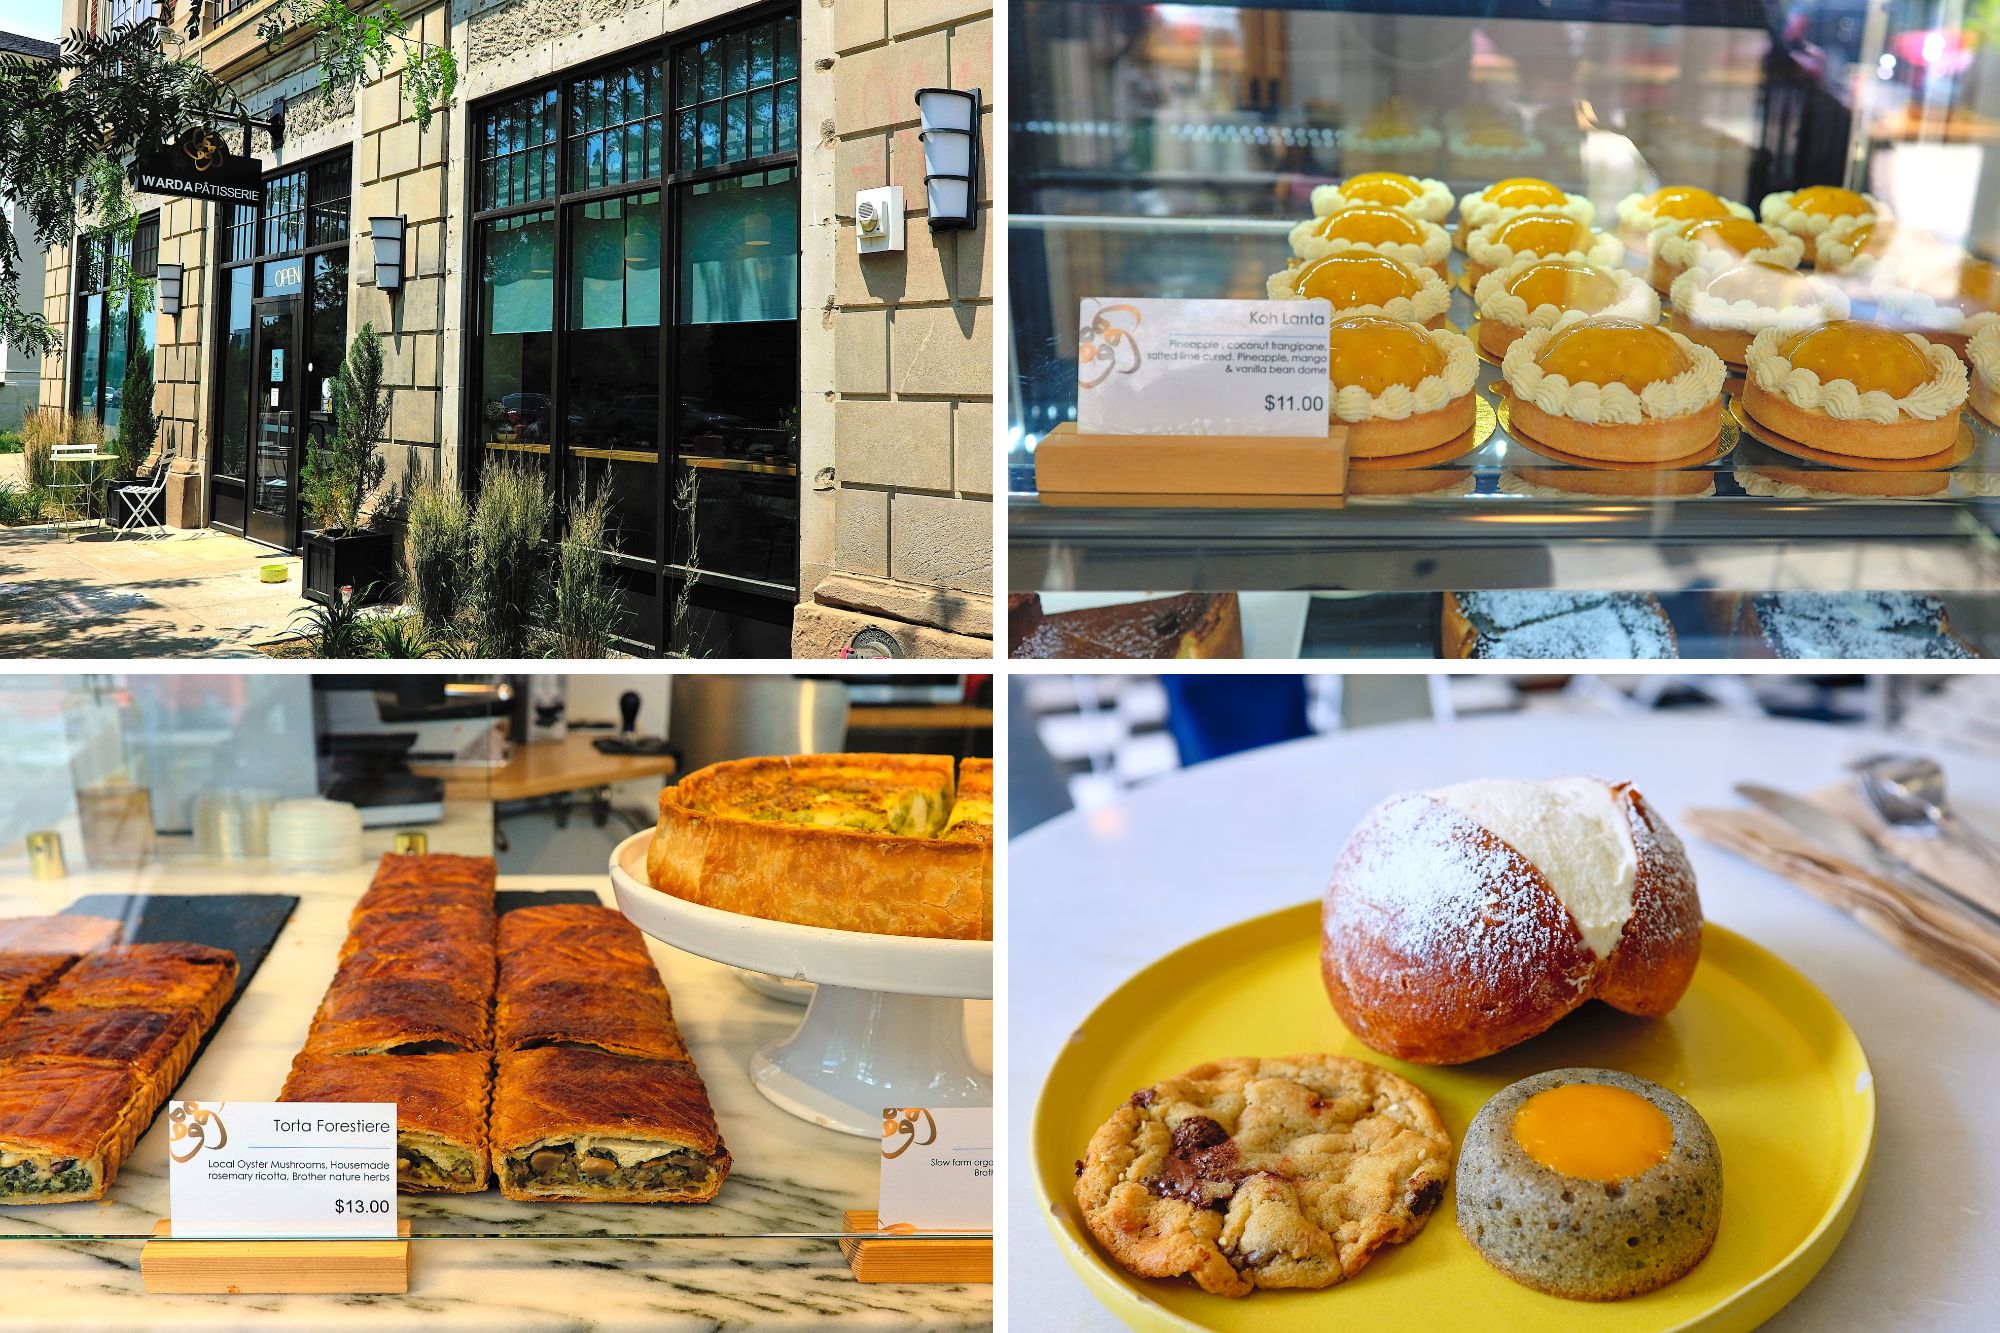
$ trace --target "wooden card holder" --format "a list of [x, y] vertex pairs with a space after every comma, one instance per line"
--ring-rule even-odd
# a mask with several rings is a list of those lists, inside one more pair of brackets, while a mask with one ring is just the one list
[[400, 1239], [286, 1240], [173, 1240], [170, 1219], [154, 1223], [154, 1240], [143, 1245], [141, 1259], [143, 1290], [149, 1294], [406, 1294], [410, 1288], [410, 1222], [399, 1221]]
[[1129, 503], [1153, 495], [1273, 496], [1294, 495], [1337, 496], [1344, 493], [1347, 467], [1346, 428], [1337, 424], [1326, 438], [1148, 435], [1082, 435], [1072, 422], [1064, 422], [1050, 430], [1034, 451], [1037, 491], [1050, 494], [1087, 493], [1105, 496], [1104, 503]]
[[[960, 1240], [909, 1240], [886, 1234], [879, 1238], [843, 1238], [839, 1244], [856, 1280], [865, 1283], [936, 1284], [990, 1284], [993, 1280], [993, 1243], [990, 1237]], [[851, 1233], [872, 1232], [880, 1228], [877, 1211], [849, 1210], [844, 1213], [844, 1228]]]

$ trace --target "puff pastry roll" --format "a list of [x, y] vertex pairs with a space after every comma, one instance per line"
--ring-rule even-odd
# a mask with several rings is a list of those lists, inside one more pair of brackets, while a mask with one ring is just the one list
[[388, 853], [381, 858], [372, 884], [376, 888], [427, 887], [469, 887], [483, 890], [490, 900], [497, 882], [497, 864], [494, 858], [437, 853], [411, 854]]
[[703, 1202], [714, 1199], [732, 1163], [719, 1134], [704, 1086], [692, 1063], [630, 1058], [588, 1049], [545, 1047], [499, 1055], [491, 1127], [493, 1162], [504, 1196], [522, 1201]]
[[186, 1009], [194, 1014], [203, 1029], [213, 1025], [234, 988], [238, 972], [237, 960], [230, 951], [189, 943], [160, 943], [109, 947], [88, 955], [61, 977], [39, 1003], [50, 1009]]
[[493, 947], [494, 927], [491, 911], [452, 910], [444, 911], [379, 911], [356, 915], [338, 956], [341, 962], [364, 949], [391, 954], [411, 954], [443, 948], [472, 948], [489, 955]]
[[499, 923], [500, 989], [503, 994], [542, 982], [586, 978], [602, 983], [641, 988], [659, 985], [658, 971], [651, 958], [642, 933], [614, 909], [594, 905], [572, 904], [517, 909], [502, 916]]
[[398, 952], [372, 948], [358, 949], [340, 963], [328, 990], [350, 989], [389, 982], [423, 982], [444, 986], [483, 1003], [492, 997], [495, 978], [495, 962], [492, 950], [467, 942], [442, 943], [428, 948]]
[[4, 1024], [17, 1013], [24, 1009], [76, 960], [73, 955], [45, 953], [0, 953], [0, 1024]]
[[487, 1002], [446, 986], [424, 981], [392, 981], [328, 989], [308, 1031], [305, 1053], [320, 1055], [425, 1054], [490, 1050], [490, 1028]]
[[489, 1186], [487, 1115], [491, 1061], [485, 1051], [413, 1056], [393, 1055], [323, 1056], [307, 1052], [295, 1058], [279, 1100], [290, 1102], [392, 1102], [397, 1105], [398, 1189], [407, 1193], [475, 1193]]
[[122, 1067], [134, 1072], [143, 1093], [141, 1104], [148, 1119], [190, 1066], [204, 1030], [188, 1010], [77, 1009], [73, 1010], [34, 1009], [0, 1031], [0, 1062], [75, 1062]]
[[617, 1054], [683, 1061], [691, 1059], [673, 1019], [666, 989], [655, 979], [649, 987], [630, 987], [589, 980], [557, 980], [510, 988], [500, 994], [495, 1017], [495, 1046], [501, 1052], [553, 1045], [585, 1046]]
[[0, 919], [0, 951], [26, 953], [80, 955], [118, 944], [123, 938], [123, 926], [118, 921], [81, 914], [64, 914], [49, 916]]
[[493, 911], [492, 892], [474, 887], [446, 886], [387, 887], [374, 887], [365, 892], [350, 915], [350, 926], [367, 914], [379, 912], [433, 912], [472, 911], [491, 916]]
[[139, 1117], [128, 1115], [128, 1106], [141, 1095], [137, 1077], [129, 1068], [69, 1061], [0, 1063], [0, 1205], [93, 1201], [103, 1196], [145, 1125]]

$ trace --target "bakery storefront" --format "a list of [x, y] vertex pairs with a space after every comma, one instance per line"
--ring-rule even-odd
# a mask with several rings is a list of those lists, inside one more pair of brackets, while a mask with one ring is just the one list
[[[866, 681], [782, 676], [132, 676], [27, 677], [1, 686], [0, 871], [0, 1272], [11, 1318], [37, 1329], [407, 1327], [440, 1316], [493, 1331], [575, 1324], [583, 1300], [591, 1329], [992, 1327], [992, 752], [990, 699], [964, 677], [871, 705]], [[774, 816], [809, 804], [841, 817], [807, 828]], [[963, 1166], [931, 1166], [933, 1142], [951, 1143]]]

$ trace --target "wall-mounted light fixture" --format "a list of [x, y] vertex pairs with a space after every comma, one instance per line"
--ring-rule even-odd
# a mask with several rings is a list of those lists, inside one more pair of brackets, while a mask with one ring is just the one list
[[370, 231], [373, 248], [375, 283], [378, 289], [389, 292], [399, 290], [403, 284], [406, 223], [403, 216], [370, 217]]
[[915, 98], [920, 112], [930, 227], [934, 231], [969, 229], [977, 226], [974, 215], [977, 193], [980, 92], [931, 87], [918, 89]]
[[182, 306], [184, 275], [183, 264], [162, 262], [157, 265], [156, 275], [157, 285], [157, 308], [159, 315], [178, 316]]

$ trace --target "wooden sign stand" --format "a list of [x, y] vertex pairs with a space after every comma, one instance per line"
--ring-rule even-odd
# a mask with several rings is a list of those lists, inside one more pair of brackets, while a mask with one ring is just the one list
[[1082, 435], [1071, 421], [1052, 428], [1034, 451], [1037, 490], [1046, 493], [1093, 493], [1131, 497], [1154, 495], [1283, 495], [1338, 496], [1344, 493], [1347, 467], [1346, 426], [1337, 424], [1326, 438], [1283, 437], [1144, 435]]
[[290, 1240], [173, 1240], [170, 1220], [160, 1220], [154, 1226], [155, 1239], [142, 1246], [141, 1271], [146, 1294], [406, 1294], [410, 1288], [410, 1222], [399, 1221], [400, 1239]]
[[[990, 1284], [993, 1280], [993, 1243], [990, 1237], [960, 1240], [912, 1240], [885, 1234], [881, 1238], [849, 1236], [840, 1241], [841, 1250], [858, 1282], [867, 1283], [932, 1284]], [[844, 1213], [844, 1227], [850, 1234], [879, 1231], [879, 1215], [874, 1211], [849, 1210]]]

